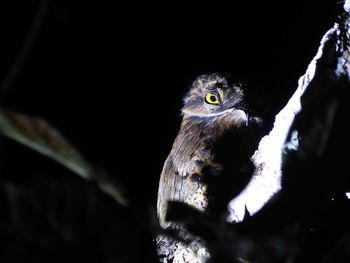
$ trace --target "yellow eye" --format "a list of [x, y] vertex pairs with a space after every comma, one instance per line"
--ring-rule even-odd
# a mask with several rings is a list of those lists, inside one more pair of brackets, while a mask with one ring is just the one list
[[219, 104], [219, 100], [218, 100], [217, 96], [213, 95], [214, 94], [207, 93], [205, 96], [205, 102], [209, 103], [210, 104]]

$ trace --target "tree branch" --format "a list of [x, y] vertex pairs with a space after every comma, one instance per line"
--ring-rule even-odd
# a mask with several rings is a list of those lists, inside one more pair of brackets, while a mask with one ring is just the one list
[[34, 45], [41, 27], [45, 19], [47, 11], [49, 7], [51, 0], [42, 0], [39, 4], [38, 10], [35, 16], [29, 31], [23, 44], [17, 56], [9, 70], [5, 78], [2, 83], [1, 92], [3, 94], [7, 92], [12, 86], [19, 74], [22, 68], [28, 57], [31, 50]]
[[[317, 53], [310, 63], [305, 74], [299, 79], [297, 89], [286, 105], [276, 116], [273, 127], [269, 134], [261, 139], [258, 148], [251, 159], [256, 168], [250, 181], [242, 192], [229, 203], [228, 208], [229, 214], [227, 218], [227, 222], [239, 222], [243, 220], [246, 210], [252, 215], [259, 211], [273, 196], [281, 190], [282, 170], [284, 161], [288, 156], [288, 150], [295, 150], [301, 155], [319, 155], [323, 152], [337, 107], [337, 102], [333, 97], [340, 94], [335, 89], [343, 86], [342, 80], [345, 75], [349, 81], [349, 50], [348, 46], [349, 26], [347, 22], [349, 15], [347, 12], [343, 21], [337, 23], [323, 36]], [[350, 1], [348, 0], [343, 7], [349, 12]], [[300, 131], [303, 131], [303, 138], [300, 142]]]

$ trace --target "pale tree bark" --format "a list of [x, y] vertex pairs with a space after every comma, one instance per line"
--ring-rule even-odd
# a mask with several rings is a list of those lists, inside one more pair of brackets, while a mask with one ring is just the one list
[[[277, 193], [281, 190], [281, 183], [283, 163], [283, 159], [288, 157], [287, 150], [294, 150], [303, 155], [308, 155], [312, 154], [319, 155], [323, 152], [337, 107], [337, 98], [340, 89], [344, 86], [344, 82], [348, 81], [350, 65], [349, 60], [349, 42], [348, 37], [350, 33], [348, 20], [350, 8], [350, 1], [345, 1], [344, 8], [346, 12], [342, 17], [341, 21], [328, 30], [321, 40], [317, 53], [310, 63], [304, 75], [300, 77], [296, 91], [282, 110], [276, 116], [273, 128], [268, 135], [262, 138], [258, 148], [251, 158], [256, 168], [251, 180], [242, 192], [228, 204], [229, 215], [227, 222], [241, 222], [247, 210], [251, 216], [257, 212]], [[309, 127], [305, 127], [306, 122], [310, 124], [317, 121], [320, 126], [318, 134]], [[307, 130], [308, 141], [303, 138], [299, 142], [298, 129]], [[314, 145], [308, 145], [311, 139]]]
[[[283, 109], [276, 115], [274, 125], [270, 133], [262, 138], [256, 151], [251, 159], [256, 168], [251, 180], [242, 192], [228, 204], [229, 215], [226, 221], [231, 222], [241, 222], [243, 219], [247, 210], [251, 216], [257, 212], [277, 193], [281, 190], [281, 180], [282, 174], [283, 158], [287, 153], [288, 150], [298, 150], [300, 145], [298, 134], [298, 127], [294, 127], [294, 122], [297, 115], [303, 116], [303, 110], [304, 106], [300, 103], [305, 92], [313, 82], [317, 82], [318, 76], [315, 76], [316, 69], [321, 67], [327, 70], [332, 69], [322, 64], [327, 64], [331, 65], [337, 59], [333, 54], [334, 50], [328, 48], [327, 46], [333, 43], [336, 36], [340, 34], [339, 25], [337, 24], [325, 34], [321, 41], [320, 46], [316, 55], [310, 63], [305, 74], [299, 79], [297, 88], [293, 95]], [[339, 76], [344, 72], [336, 72], [337, 68], [334, 68], [334, 77]], [[317, 74], [323, 75], [328, 73], [318, 69]], [[327, 140], [323, 138], [320, 150]], [[334, 78], [334, 85], [338, 80], [338, 78]], [[324, 84], [317, 83], [318, 87]], [[326, 129], [324, 135], [328, 134]], [[332, 56], [328, 58], [331, 52]]]

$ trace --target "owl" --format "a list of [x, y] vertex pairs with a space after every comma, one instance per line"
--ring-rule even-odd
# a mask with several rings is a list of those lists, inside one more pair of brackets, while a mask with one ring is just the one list
[[[249, 161], [250, 153], [247, 147], [247, 130], [250, 120], [244, 93], [244, 84], [225, 74], [214, 73], [200, 76], [195, 79], [190, 89], [184, 98], [182, 111], [182, 120], [180, 129], [163, 167], [160, 178], [157, 203], [157, 214], [161, 228], [170, 228], [174, 225], [166, 221], [167, 201], [180, 201], [201, 211], [214, 215], [221, 215], [232, 195], [232, 190], [243, 182], [248, 180], [249, 169], [244, 165], [245, 159]], [[167, 253], [164, 248], [157, 251], [162, 254]], [[158, 247], [165, 243], [158, 242]]]

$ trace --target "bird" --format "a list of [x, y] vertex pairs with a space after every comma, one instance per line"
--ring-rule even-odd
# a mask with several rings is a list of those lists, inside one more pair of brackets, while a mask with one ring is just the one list
[[[244, 91], [246, 84], [230, 74], [222, 73], [212, 73], [198, 76], [193, 82], [183, 100], [181, 111], [182, 120], [179, 131], [175, 139], [170, 152], [164, 163], [159, 182], [157, 202], [157, 214], [160, 226], [164, 229], [175, 228], [173, 223], [166, 221], [168, 201], [175, 201], [182, 202], [204, 213], [221, 216], [225, 209], [227, 202], [232, 195], [232, 190], [236, 181], [240, 188], [244, 182], [248, 181], [251, 169], [250, 164], [246, 165], [252, 151], [245, 145], [249, 137], [247, 129], [252, 119], [257, 123], [258, 117], [249, 117], [250, 113], [248, 109]], [[157, 252], [165, 254], [164, 249], [159, 248]], [[158, 246], [164, 246], [164, 242], [158, 242]], [[157, 241], [165, 241], [161, 237]]]

